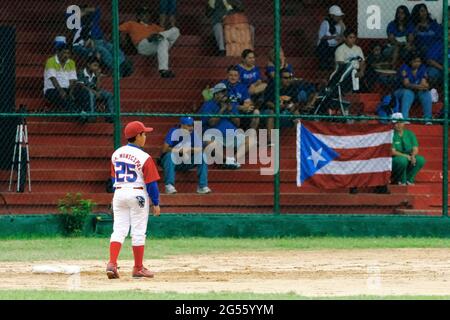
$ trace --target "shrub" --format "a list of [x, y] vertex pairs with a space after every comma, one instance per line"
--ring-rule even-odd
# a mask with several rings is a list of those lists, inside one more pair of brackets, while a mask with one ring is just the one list
[[58, 208], [61, 213], [61, 217], [65, 233], [70, 236], [77, 236], [81, 235], [87, 218], [91, 213], [96, 204], [91, 200], [83, 199], [81, 193], [71, 194], [73, 193], [67, 193], [66, 196], [58, 201]]

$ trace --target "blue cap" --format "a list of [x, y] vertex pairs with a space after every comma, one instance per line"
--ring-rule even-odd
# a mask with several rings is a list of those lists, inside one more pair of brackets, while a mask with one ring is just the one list
[[56, 36], [54, 42], [55, 47], [58, 49], [63, 47], [67, 45], [66, 38], [65, 36]]
[[187, 125], [191, 126], [194, 125], [194, 119], [191, 117], [181, 117], [180, 122], [183, 125]]

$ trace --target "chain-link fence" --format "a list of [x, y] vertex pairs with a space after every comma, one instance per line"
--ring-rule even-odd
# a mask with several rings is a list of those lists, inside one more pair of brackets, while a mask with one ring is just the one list
[[[4, 0], [0, 15], [1, 61], [1, 116], [2, 127], [0, 165], [0, 214], [59, 212], [56, 203], [68, 193], [79, 193], [97, 203], [96, 212], [108, 212], [113, 194], [110, 176], [110, 157], [115, 148], [127, 143], [122, 130], [129, 121], [138, 120], [155, 129], [147, 137], [146, 151], [156, 160], [161, 178], [159, 185], [164, 213], [266, 213], [411, 214], [442, 215], [447, 209], [447, 166], [448, 135], [447, 116], [448, 22], [447, 1], [366, 0], [318, 1], [246, 1], [228, 0], [154, 1], [91, 1], [80, 3], [66, 1]], [[175, 165], [173, 158], [180, 141], [170, 135], [174, 127], [192, 131], [199, 137], [203, 162]], [[232, 133], [242, 128], [246, 135]], [[195, 161], [185, 154], [184, 161]]]

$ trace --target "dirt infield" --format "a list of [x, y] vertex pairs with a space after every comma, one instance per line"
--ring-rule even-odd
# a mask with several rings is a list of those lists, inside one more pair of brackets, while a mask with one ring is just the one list
[[[0, 289], [41, 289], [106, 291], [111, 290], [141, 290], [155, 292], [202, 293], [214, 291], [269, 293], [287, 293], [292, 292], [309, 297], [365, 295], [450, 295], [450, 249], [383, 249], [356, 250], [270, 251], [253, 253], [237, 252], [216, 254], [172, 256], [165, 259], [147, 260], [145, 264], [158, 273], [154, 279], [132, 279], [130, 275], [132, 261], [122, 261], [120, 265], [121, 280], [108, 280], [104, 272], [105, 261], [55, 261], [20, 263], [0, 262]], [[61, 265], [81, 265], [81, 273], [73, 275], [55, 274], [38, 274], [32, 273], [33, 266], [45, 264], [54, 266]]]

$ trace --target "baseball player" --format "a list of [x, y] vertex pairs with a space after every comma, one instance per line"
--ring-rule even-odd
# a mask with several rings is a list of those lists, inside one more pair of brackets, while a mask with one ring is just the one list
[[127, 124], [124, 131], [128, 144], [117, 149], [111, 157], [111, 173], [115, 189], [113, 200], [114, 223], [110, 243], [110, 259], [106, 269], [107, 275], [109, 279], [119, 278], [117, 267], [117, 260], [122, 245], [131, 227], [132, 246], [135, 263], [132, 274], [133, 278], [153, 277], [154, 273], [143, 266], [144, 249], [150, 204], [150, 198], [153, 204], [152, 211], [155, 216], [160, 216], [159, 194], [157, 182], [160, 178], [152, 157], [143, 150], [146, 140], [146, 133], [152, 132], [154, 128], [148, 128], [138, 121], [134, 121]]

